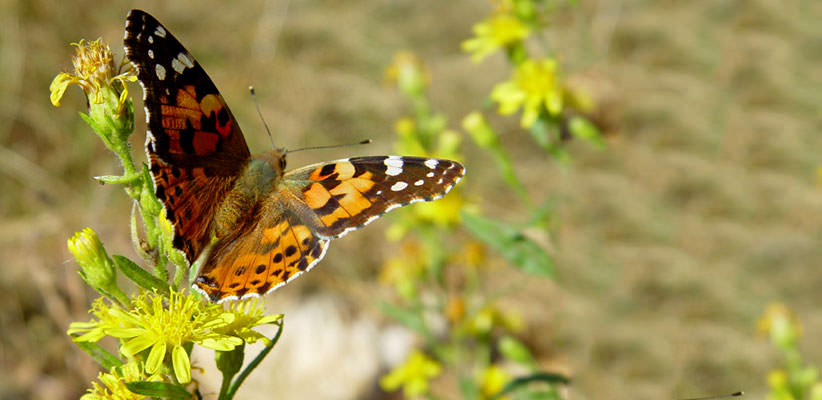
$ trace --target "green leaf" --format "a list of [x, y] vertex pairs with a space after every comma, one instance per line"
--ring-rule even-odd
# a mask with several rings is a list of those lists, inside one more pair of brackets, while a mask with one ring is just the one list
[[532, 383], [540, 382], [551, 385], [556, 384], [566, 384], [570, 383], [570, 379], [562, 374], [543, 372], [538, 372], [533, 374], [517, 378], [511, 381], [497, 394], [491, 397], [491, 399], [498, 399], [504, 395], [523, 388]]
[[589, 142], [600, 148], [604, 148], [605, 146], [600, 130], [595, 125], [585, 118], [578, 116], [573, 116], [568, 123], [569, 131], [576, 137]]
[[160, 382], [141, 381], [137, 382], [129, 382], [125, 384], [128, 390], [136, 394], [152, 397], [157, 397], [167, 399], [191, 399], [193, 396], [182, 385], [165, 382]]
[[430, 334], [421, 315], [413, 310], [408, 310], [398, 307], [386, 302], [379, 302], [377, 305], [383, 313], [396, 320], [402, 324], [427, 337]]
[[498, 348], [501, 354], [507, 359], [532, 368], [536, 367], [536, 363], [529, 349], [521, 342], [512, 336], [506, 335], [499, 340], [498, 344]]
[[148, 290], [152, 290], [156, 289], [161, 292], [167, 293], [170, 290], [168, 284], [164, 281], [152, 275], [148, 272], [126, 257], [118, 255], [113, 255], [112, 257], [118, 269], [131, 280], [140, 287]]
[[123, 362], [114, 355], [109, 352], [97, 343], [89, 342], [74, 342], [78, 347], [87, 353], [105, 369], [110, 369], [123, 364]]
[[554, 264], [552, 258], [535, 243], [526, 237], [516, 229], [506, 224], [500, 223], [471, 212], [463, 211], [461, 213], [464, 226], [473, 236], [498, 252], [507, 260], [528, 274], [539, 276], [554, 277]]
[[136, 181], [142, 178], [142, 172], [136, 172], [134, 173], [121, 176], [111, 175], [95, 176], [94, 179], [104, 184], [122, 184], [131, 183]]

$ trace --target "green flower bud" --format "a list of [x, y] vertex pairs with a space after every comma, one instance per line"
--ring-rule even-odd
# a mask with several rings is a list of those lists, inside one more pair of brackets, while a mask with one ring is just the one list
[[97, 234], [90, 228], [85, 228], [81, 232], [77, 232], [72, 238], [68, 240], [68, 249], [80, 266], [79, 274], [87, 284], [102, 294], [112, 296], [118, 299], [122, 296], [126, 298], [117, 285], [116, 278], [116, 273], [114, 264], [107, 254]]

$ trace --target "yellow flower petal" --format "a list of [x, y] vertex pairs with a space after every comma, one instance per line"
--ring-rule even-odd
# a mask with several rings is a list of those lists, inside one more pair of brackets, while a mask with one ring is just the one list
[[166, 343], [163, 341], [155, 343], [152, 347], [151, 350], [146, 360], [146, 371], [149, 373], [153, 373], [158, 372], [162, 364], [166, 351]]
[[237, 337], [223, 336], [219, 338], [210, 338], [204, 339], [197, 343], [202, 346], [207, 348], [219, 351], [228, 351], [232, 350], [237, 346], [242, 344], [243, 340]]
[[51, 83], [49, 88], [50, 92], [50, 100], [54, 106], [58, 107], [60, 106], [60, 102], [67, 88], [72, 82], [72, 76], [67, 73], [60, 73], [55, 77]]
[[128, 341], [122, 346], [120, 350], [124, 355], [128, 357], [132, 357], [138, 353], [153, 345], [157, 342], [157, 338], [147, 335], [136, 337]]
[[182, 346], [175, 346], [172, 351], [172, 360], [174, 372], [179, 383], [188, 383], [191, 379], [191, 370], [190, 361], [187, 353]]

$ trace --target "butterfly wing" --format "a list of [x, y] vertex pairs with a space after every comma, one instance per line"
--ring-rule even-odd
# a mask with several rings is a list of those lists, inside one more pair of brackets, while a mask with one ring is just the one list
[[464, 167], [457, 162], [449, 160], [417, 157], [381, 156], [377, 157], [357, 157], [312, 165], [289, 172], [284, 175], [280, 190], [288, 203], [308, 226], [322, 238], [335, 238], [362, 227], [391, 209], [419, 201], [433, 201], [445, 195], [464, 175]]
[[261, 202], [259, 208], [243, 227], [222, 238], [212, 247], [200, 272], [194, 283], [196, 289], [216, 302], [266, 294], [276, 289], [310, 269], [325, 256], [329, 240], [361, 227], [391, 209], [417, 201], [430, 201], [440, 198], [452, 188], [464, 174], [464, 168], [457, 162], [439, 159], [390, 156], [386, 157], [359, 157], [308, 166], [285, 174], [278, 190]]
[[151, 15], [139, 10], [132, 10], [127, 17], [124, 44], [127, 57], [136, 68], [138, 78], [143, 88], [148, 127], [146, 149], [157, 196], [164, 204], [167, 217], [175, 227], [174, 246], [184, 252], [190, 262], [196, 260], [209, 240], [209, 225], [219, 201], [231, 187], [250, 157], [249, 151], [241, 131], [224, 100], [211, 80], [199, 64], [173, 35]]
[[266, 294], [276, 289], [310, 269], [324, 257], [329, 241], [318, 237], [302, 220], [294, 209], [289, 208], [280, 194], [273, 194], [267, 201], [263, 202], [255, 217], [251, 219], [245, 229], [239, 229], [230, 235], [221, 239], [211, 248], [202, 269], [195, 280], [194, 287], [212, 301], [219, 302]]

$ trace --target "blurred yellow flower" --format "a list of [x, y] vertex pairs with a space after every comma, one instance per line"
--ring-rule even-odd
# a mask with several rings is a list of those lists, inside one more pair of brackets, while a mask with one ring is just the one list
[[[101, 104], [110, 93], [115, 94], [117, 101], [117, 112], [115, 117], [119, 117], [128, 97], [126, 82], [135, 82], [138, 78], [130, 71], [120, 73], [114, 63], [113, 56], [109, 45], [99, 39], [88, 42], [82, 40], [78, 43], [72, 43], [76, 48], [76, 52], [72, 59], [74, 69], [73, 73], [64, 72], [57, 75], [50, 85], [50, 100], [54, 106], [58, 106], [68, 86], [72, 84], [76, 84], [81, 87], [86, 94], [90, 104]], [[120, 82], [116, 88], [113, 84]]]
[[386, 285], [394, 285], [396, 291], [406, 299], [412, 298], [416, 291], [415, 283], [418, 277], [422, 275], [424, 268], [425, 255], [421, 246], [417, 243], [413, 241], [405, 241], [398, 256], [390, 258], [383, 264], [378, 277], [379, 282]]
[[127, 389], [126, 383], [130, 382], [159, 380], [158, 376], [146, 376], [142, 370], [142, 366], [135, 361], [114, 368], [108, 373], [99, 373], [98, 378], [102, 385], [92, 381], [92, 386], [87, 393], [81, 396], [80, 400], [139, 400], [144, 399], [147, 397], [133, 393]]
[[757, 326], [759, 333], [769, 335], [773, 343], [782, 348], [790, 348], [795, 345], [798, 339], [802, 334], [802, 328], [798, 318], [786, 305], [779, 303], [771, 303], [766, 309], [762, 317], [758, 321]]
[[522, 107], [521, 127], [530, 128], [536, 121], [543, 110], [555, 116], [561, 112], [563, 103], [563, 92], [558, 82], [557, 75], [557, 62], [552, 59], [544, 59], [536, 60], [528, 59], [518, 65], [511, 80], [496, 85], [490, 94], [491, 99], [499, 103], [499, 113], [505, 115], [513, 114]]
[[429, 381], [439, 375], [442, 371], [442, 367], [439, 363], [418, 350], [414, 350], [407, 358], [404, 363], [398, 366], [392, 371], [380, 379], [380, 386], [385, 390], [390, 392], [402, 387], [404, 395], [408, 397], [420, 396], [428, 393], [429, 387]]
[[[483, 398], [489, 399], [499, 393], [511, 379], [511, 376], [496, 364], [492, 364], [483, 371], [480, 381], [480, 391]], [[497, 397], [497, 399], [505, 399], [508, 397]]]
[[517, 332], [523, 329], [524, 323], [520, 315], [512, 311], [505, 312], [501, 311], [496, 307], [490, 305], [483, 308], [467, 321], [468, 325], [467, 328], [473, 334], [479, 336], [489, 335], [494, 327], [500, 327], [512, 332]]
[[473, 26], [473, 30], [475, 37], [462, 42], [461, 46], [462, 50], [472, 54], [472, 60], [475, 62], [480, 62], [489, 55], [501, 48], [508, 47], [521, 42], [529, 36], [530, 30], [527, 25], [514, 16], [506, 13], [499, 13], [491, 16]]
[[415, 54], [409, 51], [398, 51], [393, 57], [391, 62], [385, 69], [385, 75], [386, 81], [397, 85], [400, 90], [410, 95], [419, 95], [430, 83], [430, 74], [422, 60]]

